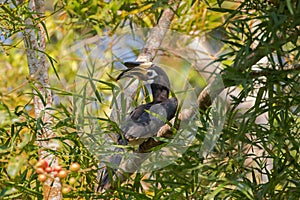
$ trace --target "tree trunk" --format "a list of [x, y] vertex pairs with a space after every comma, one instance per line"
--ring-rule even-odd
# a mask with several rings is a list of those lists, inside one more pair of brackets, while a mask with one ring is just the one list
[[[43, 20], [45, 9], [45, 0], [30, 0], [28, 7], [32, 14], [25, 20], [26, 28], [24, 32], [24, 37], [30, 75], [30, 79], [34, 85], [33, 91], [34, 97], [34, 107], [35, 115], [37, 122], [42, 127], [40, 131], [37, 135], [37, 143], [41, 148], [39, 155], [40, 159], [44, 159], [53, 166], [58, 165], [58, 159], [52, 154], [47, 151], [47, 149], [56, 150], [58, 146], [51, 138], [55, 137], [56, 135], [51, 128], [53, 121], [52, 112], [50, 108], [52, 107], [52, 96], [50, 88], [49, 77], [48, 73], [49, 65], [45, 52], [46, 42], [46, 35], [45, 24]], [[59, 178], [54, 178], [52, 174], [51, 176], [43, 185], [43, 189], [44, 199], [51, 200], [57, 200], [62, 199], [61, 188], [61, 184]]]

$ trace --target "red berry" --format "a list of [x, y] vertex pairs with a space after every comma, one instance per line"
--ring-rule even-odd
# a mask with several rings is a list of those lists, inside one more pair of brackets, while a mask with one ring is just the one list
[[42, 159], [38, 161], [35, 166], [37, 168], [43, 168], [44, 169], [49, 166], [47, 161], [43, 159]]
[[53, 174], [54, 177], [57, 177], [58, 176], [58, 172], [56, 171], [54, 171]]
[[38, 176], [38, 180], [41, 182], [45, 182], [47, 180], [47, 176], [44, 174], [39, 174]]
[[79, 170], [80, 169], [80, 165], [77, 163], [72, 163], [70, 167], [70, 171], [75, 172]]
[[67, 177], [68, 173], [65, 169], [62, 169], [62, 170], [58, 172], [57, 176], [61, 179], [63, 179]]

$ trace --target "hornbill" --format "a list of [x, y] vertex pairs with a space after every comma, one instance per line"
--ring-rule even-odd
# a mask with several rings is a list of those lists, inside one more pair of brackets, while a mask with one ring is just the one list
[[[170, 88], [170, 82], [168, 77], [164, 70], [150, 62], [145, 63], [143, 62], [125, 62], [124, 65], [129, 68], [125, 70], [117, 77], [117, 80], [128, 77], [131, 78], [137, 78], [150, 84], [152, 95], [152, 102], [138, 106], [125, 118], [124, 123], [121, 127], [122, 134], [119, 135], [117, 140], [119, 145], [139, 145], [150, 138], [156, 135], [160, 128], [165, 124], [165, 120], [171, 120], [175, 115], [178, 104], [176, 97], [169, 98]], [[100, 185], [102, 188], [109, 183], [108, 170], [110, 169], [105, 169], [102, 175], [101, 183]], [[119, 165], [122, 159], [122, 155], [115, 154], [111, 159], [111, 163], [117, 166]], [[124, 152], [124, 149], [119, 147], [114, 150], [116, 152]], [[114, 174], [116, 170], [115, 169], [111, 169], [112, 174]]]

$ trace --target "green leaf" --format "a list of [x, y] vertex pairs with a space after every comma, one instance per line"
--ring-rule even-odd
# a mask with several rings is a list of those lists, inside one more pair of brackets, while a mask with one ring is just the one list
[[32, 88], [36, 93], [36, 94], [41, 100], [44, 106], [46, 106], [46, 102], [44, 98], [44, 97], [41, 92], [34, 84], [35, 83], [30, 82], [30, 85]]
[[293, 15], [294, 15], [293, 5], [292, 4], [291, 0], [288, 0], [286, 1], [289, 12]]
[[235, 11], [235, 10], [223, 8], [208, 8], [209, 10], [217, 12], [226, 13], [231, 13]]
[[21, 149], [29, 143], [31, 138], [31, 134], [29, 133], [24, 133], [23, 135], [23, 139], [21, 143], [18, 144], [18, 148]]
[[27, 157], [24, 155], [17, 155], [19, 156], [11, 157], [11, 158], [8, 164], [7, 168], [7, 172], [9, 176], [13, 179], [17, 176], [20, 171], [27, 161]]

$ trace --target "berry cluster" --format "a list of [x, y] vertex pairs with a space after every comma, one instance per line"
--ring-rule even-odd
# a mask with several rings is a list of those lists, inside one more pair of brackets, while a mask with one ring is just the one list
[[[35, 166], [36, 173], [38, 174], [38, 180], [43, 183], [44, 182], [49, 178], [53, 177], [57, 177], [61, 179], [61, 180], [66, 178], [68, 176], [69, 172], [78, 172], [80, 169], [80, 165], [77, 163], [72, 163], [69, 168], [69, 171], [61, 167], [63, 166], [57, 165], [53, 167], [50, 167], [47, 161], [43, 159], [42, 159], [38, 161]], [[71, 191], [71, 188], [68, 186], [62, 188], [62, 193], [67, 193]], [[73, 185], [74, 184], [76, 183], [76, 178], [72, 177], [69, 180], [69, 184]], [[51, 173], [54, 176], [50, 176]]]

